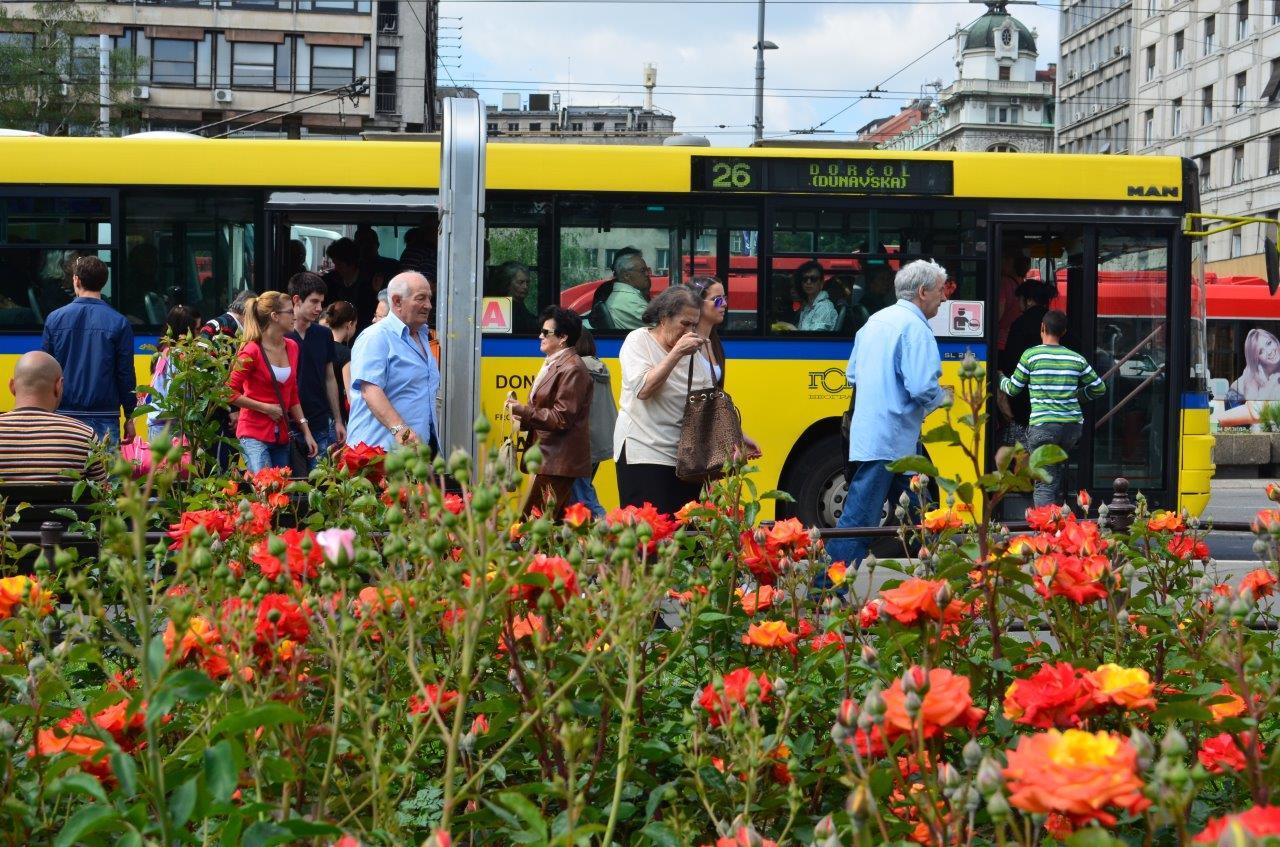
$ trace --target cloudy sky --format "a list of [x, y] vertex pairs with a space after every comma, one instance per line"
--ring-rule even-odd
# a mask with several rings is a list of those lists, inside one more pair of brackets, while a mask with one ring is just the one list
[[[441, 0], [441, 52], [450, 68], [441, 70], [439, 82], [475, 86], [488, 103], [498, 103], [502, 91], [560, 91], [564, 102], [575, 105], [642, 103], [641, 66], [650, 61], [659, 67], [655, 104], [677, 116], [677, 130], [706, 135], [731, 146], [750, 142], [752, 117], [757, 4], [751, 0], [691, 0], [641, 3], [621, 0]], [[767, 11], [766, 38], [781, 48], [766, 54], [765, 132], [768, 137], [819, 125], [848, 135], [874, 117], [894, 113], [930, 80], [951, 81], [955, 76], [953, 32], [985, 11], [982, 5], [941, 0], [870, 2], [866, 0], [770, 0]], [[1014, 5], [1010, 11], [1039, 33], [1040, 67], [1057, 60], [1057, 6]], [[868, 89], [880, 84], [887, 93], [862, 101], [833, 117]], [[920, 61], [885, 83], [889, 76], [922, 55]]]

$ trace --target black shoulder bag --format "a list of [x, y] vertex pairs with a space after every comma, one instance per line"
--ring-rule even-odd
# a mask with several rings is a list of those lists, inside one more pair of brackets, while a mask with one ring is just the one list
[[282, 411], [288, 434], [289, 458], [291, 476], [295, 478], [306, 478], [310, 471], [310, 463], [304, 436], [295, 430], [290, 419], [289, 410], [285, 405], [279, 384], [268, 360], [266, 352], [259, 344], [264, 365]]

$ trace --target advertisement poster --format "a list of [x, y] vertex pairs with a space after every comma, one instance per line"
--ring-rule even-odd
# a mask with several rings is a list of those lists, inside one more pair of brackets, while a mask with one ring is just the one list
[[1260, 326], [1238, 321], [1229, 325], [1213, 327], [1211, 342], [1210, 384], [1212, 400], [1212, 420], [1220, 428], [1249, 428], [1257, 430], [1280, 431], [1280, 323], [1269, 321]]

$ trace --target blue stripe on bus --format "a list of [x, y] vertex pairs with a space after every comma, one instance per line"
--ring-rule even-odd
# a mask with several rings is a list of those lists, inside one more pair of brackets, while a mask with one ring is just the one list
[[1206, 409], [1210, 408], [1210, 397], [1208, 393], [1204, 392], [1183, 392], [1181, 399], [1181, 407], [1184, 409]]
[[[42, 338], [37, 334], [0, 334], [0, 355], [20, 355], [27, 352], [40, 349]], [[143, 345], [156, 345], [159, 336], [151, 335], [135, 335], [135, 355], [149, 355], [152, 351], [142, 350]]]
[[[758, 360], [787, 359], [821, 361], [848, 360], [852, 345], [849, 341], [814, 339], [797, 340], [783, 339], [762, 340], [726, 340], [724, 344], [727, 357], [731, 359], [754, 359]], [[540, 357], [538, 339], [485, 336], [482, 342], [482, 354], [486, 356], [505, 357]], [[942, 357], [947, 360], [959, 360], [969, 351], [978, 359], [985, 360], [987, 349], [983, 342], [971, 342], [939, 341], [939, 347]], [[618, 355], [622, 342], [621, 338], [596, 338], [597, 354], [603, 358], [613, 358]]]

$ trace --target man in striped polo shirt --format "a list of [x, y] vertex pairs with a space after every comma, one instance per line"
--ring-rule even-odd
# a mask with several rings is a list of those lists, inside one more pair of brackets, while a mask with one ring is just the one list
[[[1059, 343], [1068, 326], [1067, 316], [1060, 310], [1051, 310], [1045, 314], [1040, 327], [1041, 344], [1024, 351], [1012, 375], [1001, 380], [1000, 391], [1012, 397], [1026, 388], [1029, 392], [1031, 407], [1026, 448], [1031, 451], [1042, 445], [1055, 444], [1069, 452], [1081, 439], [1084, 419], [1079, 400], [1081, 394], [1090, 399], [1101, 397], [1106, 391], [1105, 385], [1083, 356]], [[1034, 487], [1033, 502], [1036, 507], [1063, 502], [1060, 490], [1065, 463], [1054, 463], [1043, 468], [1050, 475], [1047, 481], [1037, 480]]]
[[20, 357], [9, 385], [15, 401], [15, 409], [0, 415], [0, 480], [11, 483], [68, 483], [80, 475], [98, 482], [106, 479], [106, 469], [100, 461], [90, 462], [94, 431], [86, 424], [55, 411], [61, 402], [64, 384], [61, 366], [53, 356], [41, 351], [31, 351]]

